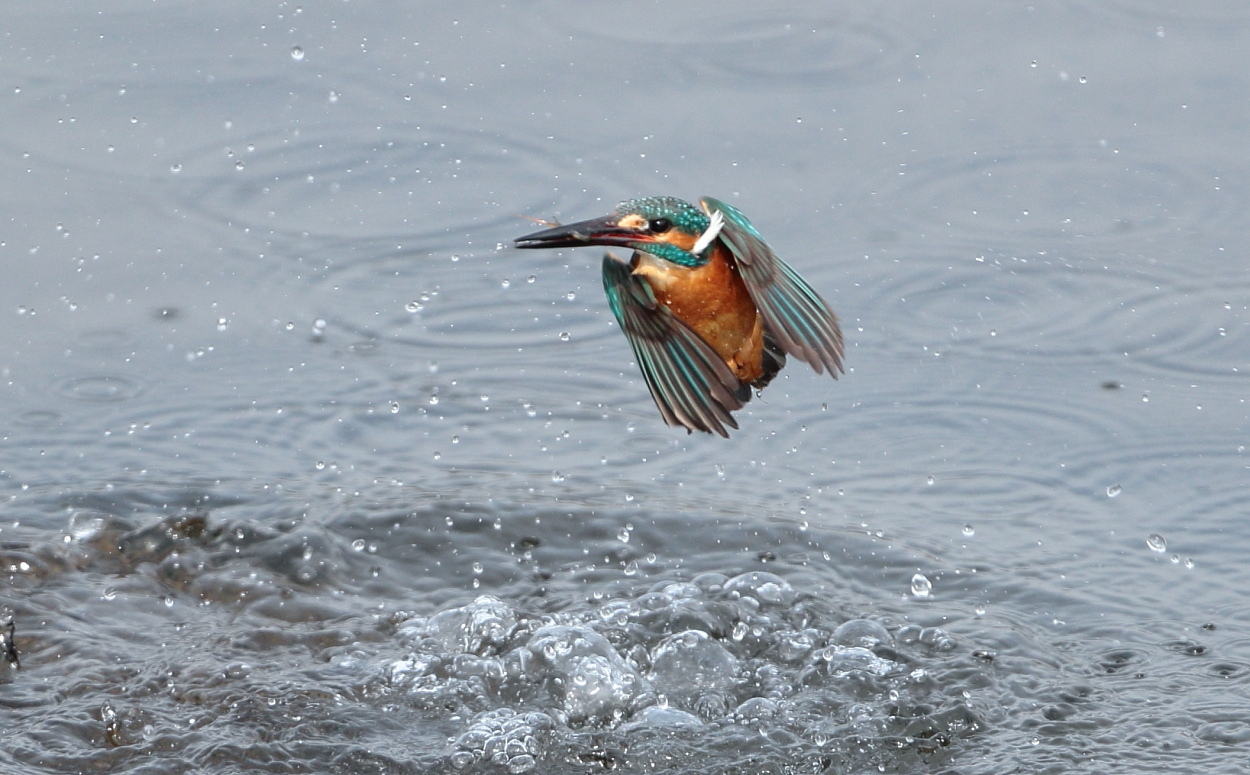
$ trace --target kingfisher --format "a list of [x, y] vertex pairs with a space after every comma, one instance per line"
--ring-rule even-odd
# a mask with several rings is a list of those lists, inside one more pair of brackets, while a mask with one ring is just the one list
[[660, 196], [626, 200], [607, 216], [547, 229], [515, 239], [516, 248], [531, 249], [600, 245], [633, 249], [628, 262], [608, 252], [602, 266], [604, 288], [613, 313], [630, 344], [655, 404], [667, 425], [728, 437], [728, 429], [739, 428], [731, 413], [743, 407], [754, 390], [762, 390], [784, 366], [788, 355], [805, 362], [819, 374], [827, 370], [834, 380], [842, 370], [843, 342], [836, 315], [818, 293], [771, 249], [750, 221], [737, 208], [709, 196], [700, 200], [701, 209], [676, 197]]

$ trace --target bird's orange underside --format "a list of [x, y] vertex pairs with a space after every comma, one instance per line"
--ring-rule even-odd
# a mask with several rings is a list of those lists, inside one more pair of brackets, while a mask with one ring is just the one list
[[[762, 320], [746, 287], [724, 249], [717, 244], [707, 263], [700, 267], [691, 268], [653, 259], [649, 256], [634, 259], [634, 273], [647, 279], [659, 301], [669, 307], [675, 315], [698, 333], [725, 361], [739, 380], [749, 384], [763, 375], [763, 349]], [[690, 238], [690, 245], [682, 245], [686, 250], [693, 245], [694, 239]]]

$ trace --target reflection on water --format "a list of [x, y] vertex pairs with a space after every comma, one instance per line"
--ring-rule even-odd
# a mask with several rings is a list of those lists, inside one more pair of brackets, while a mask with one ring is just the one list
[[[1100, 4], [783, 10], [676, 3], [626, 19], [618, 6], [556, 3], [493, 10], [237, 5], [229, 11], [116, 1], [90, 22], [73, 8], [14, 11], [0, 45], [7, 136], [0, 144], [0, 261], [0, 392], [0, 770], [19, 772], [642, 772], [931, 772], [1228, 770], [1250, 740], [1241, 688], [1250, 667], [1243, 547], [1250, 504], [1250, 317], [1240, 230], [1245, 216], [1243, 11], [1228, 5]], [[839, 383], [791, 369], [737, 415], [743, 429], [726, 443], [664, 427], [604, 303], [594, 251], [524, 253], [505, 246], [535, 218], [567, 220], [637, 195], [719, 196], [747, 211], [785, 260], [830, 297], [848, 333], [848, 374]]]

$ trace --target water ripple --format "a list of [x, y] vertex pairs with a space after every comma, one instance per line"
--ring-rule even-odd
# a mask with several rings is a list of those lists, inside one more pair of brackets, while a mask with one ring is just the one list
[[1142, 161], [1126, 158], [1108, 144], [1088, 146], [1059, 145], [993, 149], [965, 157], [931, 160], [907, 166], [892, 201], [911, 215], [915, 227], [956, 244], [1036, 254], [1039, 250], [1052, 251], [1067, 244], [1193, 232], [1221, 222], [1234, 222], [1246, 212], [1245, 198], [1237, 193], [1236, 176], [1197, 165], [1159, 160]]
[[118, 402], [131, 400], [142, 392], [142, 384], [125, 377], [114, 375], [96, 375], [67, 379], [56, 385], [56, 391], [64, 397], [87, 402]]
[[663, 25], [604, 24], [597, 18], [566, 14], [567, 23], [579, 34], [644, 46], [649, 50], [664, 52], [659, 58], [700, 75], [711, 74], [739, 86], [745, 81], [776, 83], [780, 79], [804, 80], [826, 84], [833, 80], [859, 83], [872, 82], [899, 72], [905, 65], [909, 48], [901, 39], [900, 28], [869, 7], [846, 7], [838, 9], [794, 9], [781, 21], [769, 9], [746, 9], [735, 15], [710, 14], [699, 4], [673, 4], [666, 8]]
[[1117, 25], [1122, 27], [1124, 19], [1134, 23], [1141, 21], [1166, 24], [1182, 24], [1213, 25], [1237, 27], [1250, 22], [1250, 8], [1240, 3], [1229, 3], [1222, 0], [1193, 0], [1183, 3], [1176, 3], [1169, 0], [1111, 0], [1093, 5], [1079, 1], [1072, 4], [1082, 13], [1094, 12], [1099, 14], [1112, 16]]
[[902, 352], [954, 353], [965, 349], [996, 359], [1044, 356], [1057, 361], [1122, 359], [1126, 355], [1169, 370], [1197, 374], [1224, 375], [1250, 368], [1250, 312], [1243, 300], [1250, 296], [1250, 279], [1233, 277], [1218, 283], [1207, 277], [1185, 277], [1186, 267], [1104, 265], [1096, 259], [991, 256], [957, 258], [942, 265], [932, 261], [876, 283], [872, 302], [881, 306], [887, 332], [879, 346]]
[[435, 240], [454, 233], [502, 232], [511, 229], [518, 214], [549, 212], [561, 194], [553, 183], [559, 163], [555, 151], [499, 132], [435, 126], [400, 126], [381, 139], [367, 141], [355, 127], [326, 124], [314, 128], [252, 134], [227, 145], [208, 146], [184, 158], [175, 191], [188, 211], [198, 212], [219, 223], [229, 223], [288, 238], [367, 239], [392, 244]]

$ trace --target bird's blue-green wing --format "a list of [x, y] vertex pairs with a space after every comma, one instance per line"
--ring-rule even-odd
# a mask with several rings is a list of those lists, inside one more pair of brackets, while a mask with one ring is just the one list
[[835, 379], [842, 370], [843, 340], [836, 316], [828, 305], [796, 271], [776, 256], [747, 218], [733, 206], [707, 196], [700, 201], [708, 215], [719, 211], [725, 221], [718, 237], [732, 254], [746, 286], [762, 315], [766, 329], [784, 352], [806, 362], [820, 374], [826, 368]]
[[669, 425], [728, 436], [727, 427], [736, 429], [738, 425], [730, 414], [743, 406], [750, 393], [712, 348], [694, 331], [674, 315], [668, 307], [658, 302], [646, 280], [632, 274], [630, 266], [610, 255], [604, 257], [603, 268], [604, 286], [612, 311], [631, 345], [639, 366], [661, 415]]

